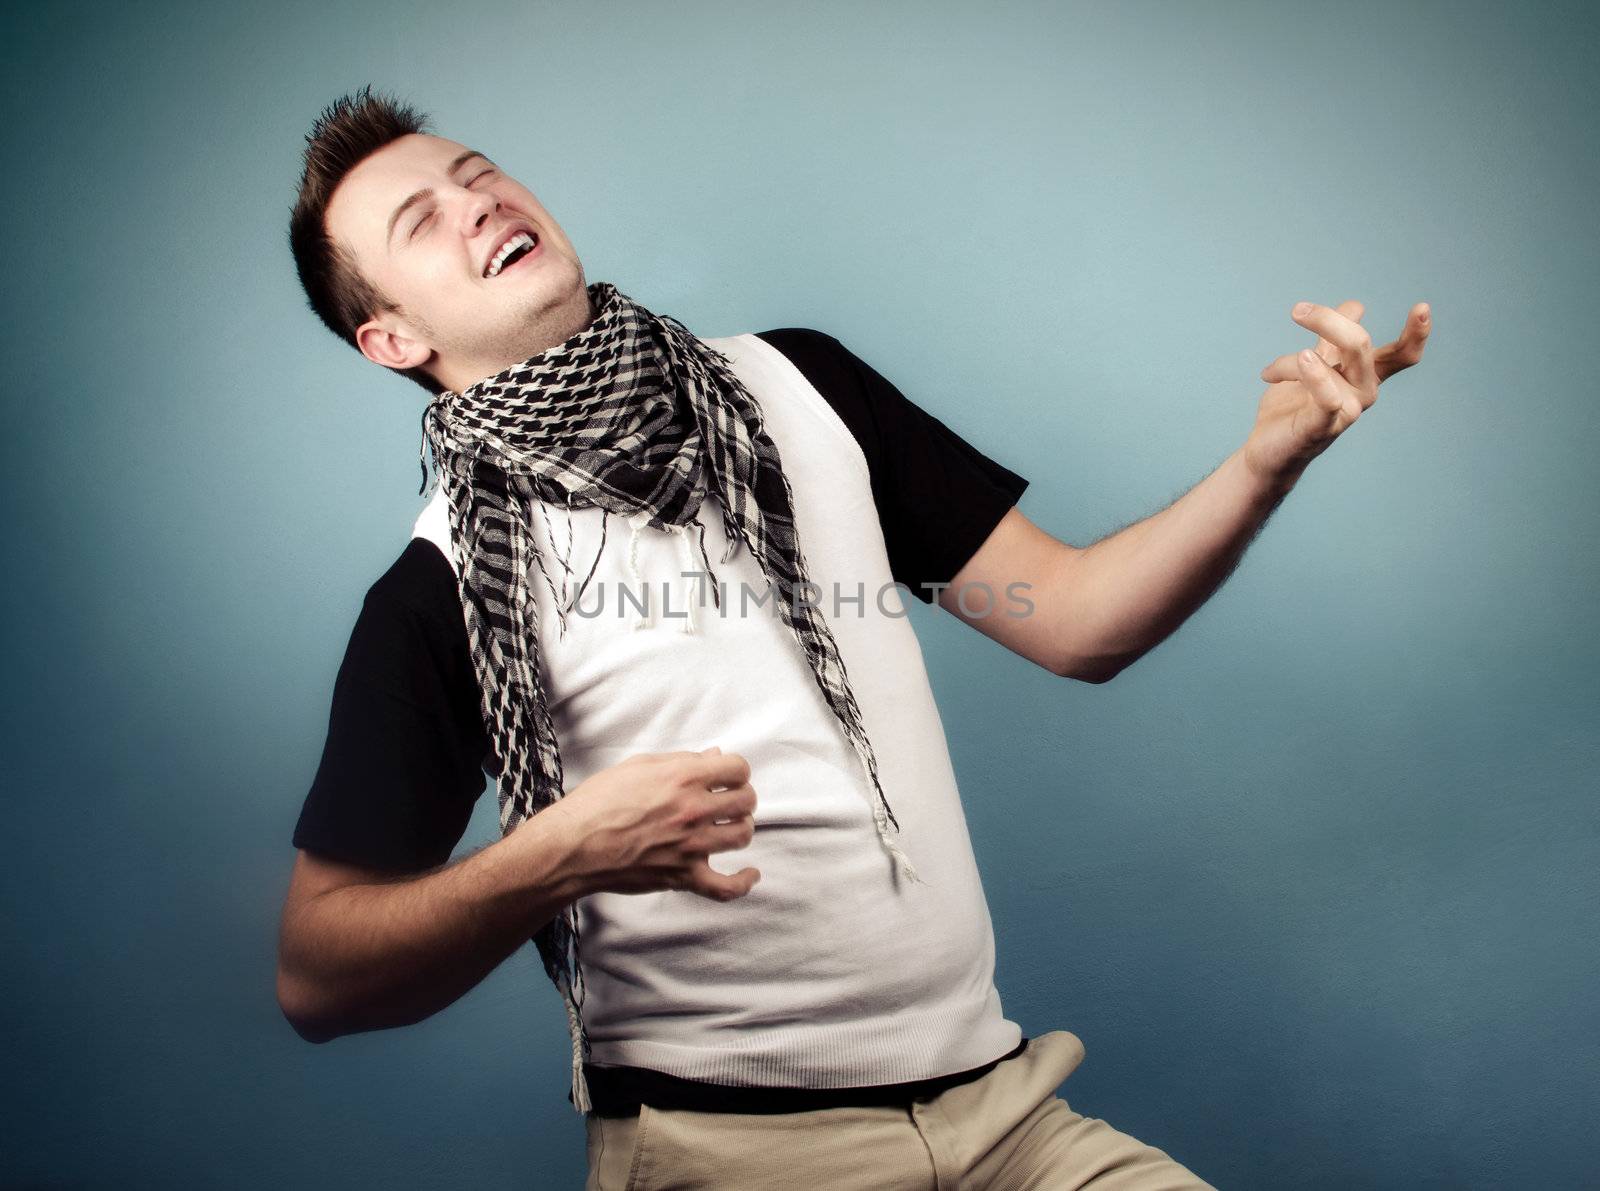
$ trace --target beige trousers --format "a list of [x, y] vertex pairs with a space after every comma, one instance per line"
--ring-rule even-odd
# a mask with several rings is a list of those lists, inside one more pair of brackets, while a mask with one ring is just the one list
[[1186, 1191], [1215, 1189], [1164, 1152], [1072, 1110], [1055, 1091], [1084, 1058], [1083, 1042], [1070, 1031], [1055, 1030], [1031, 1039], [1022, 1054], [998, 1064], [981, 1078], [903, 1106], [851, 1106], [782, 1114], [747, 1114], [660, 1109], [645, 1105], [637, 1118], [586, 1117], [589, 1174], [584, 1191], [1033, 1191]]

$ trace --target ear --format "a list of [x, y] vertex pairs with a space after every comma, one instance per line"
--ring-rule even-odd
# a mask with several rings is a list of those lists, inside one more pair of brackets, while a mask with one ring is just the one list
[[356, 331], [356, 341], [361, 351], [369, 360], [386, 367], [399, 370], [407, 370], [424, 363], [433, 355], [433, 349], [419, 340], [408, 336], [409, 327], [391, 318], [369, 320]]

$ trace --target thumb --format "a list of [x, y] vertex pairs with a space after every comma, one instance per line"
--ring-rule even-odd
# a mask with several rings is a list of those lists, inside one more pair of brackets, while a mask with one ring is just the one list
[[719, 746], [714, 746], [702, 751], [705, 753], [720, 753], [721, 751]]

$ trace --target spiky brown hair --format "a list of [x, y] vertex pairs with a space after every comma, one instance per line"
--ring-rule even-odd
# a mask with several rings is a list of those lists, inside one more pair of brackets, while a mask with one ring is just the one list
[[[289, 224], [289, 241], [299, 278], [312, 310], [330, 330], [359, 351], [355, 330], [379, 312], [401, 312], [401, 308], [362, 276], [350, 254], [327, 233], [326, 214], [333, 192], [355, 166], [378, 149], [406, 135], [428, 132], [429, 117], [389, 96], [374, 93], [370, 84], [329, 104], [316, 119], [306, 139], [303, 170]], [[444, 386], [420, 367], [398, 371], [434, 395], [444, 390]]]

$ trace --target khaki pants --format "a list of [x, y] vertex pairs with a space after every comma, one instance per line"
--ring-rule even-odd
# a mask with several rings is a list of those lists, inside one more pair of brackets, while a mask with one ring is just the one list
[[1084, 1045], [1074, 1033], [1058, 1029], [1031, 1039], [1022, 1054], [1002, 1062], [980, 1078], [903, 1106], [850, 1106], [783, 1114], [745, 1114], [644, 1108], [636, 1118], [586, 1117], [589, 1174], [584, 1191], [1003, 1191], [1185, 1191], [1214, 1189], [1164, 1152], [1072, 1110], [1055, 1091], [1084, 1058]]

